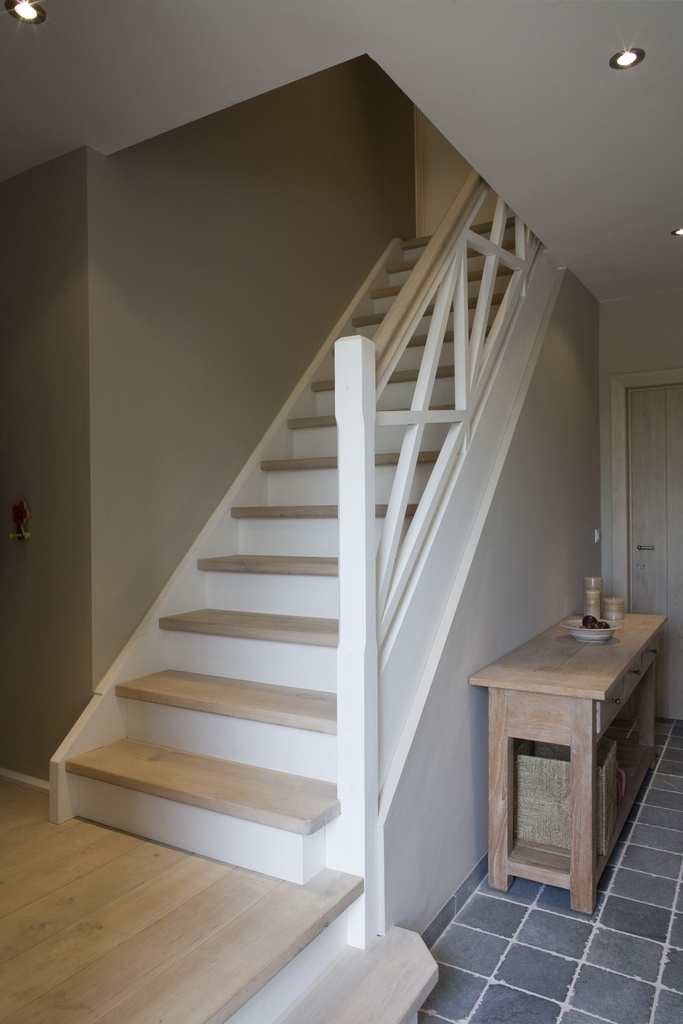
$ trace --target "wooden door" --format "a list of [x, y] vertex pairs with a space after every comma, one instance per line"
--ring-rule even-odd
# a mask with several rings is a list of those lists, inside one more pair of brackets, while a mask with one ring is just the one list
[[683, 718], [683, 387], [636, 389], [629, 392], [630, 520], [630, 608], [635, 612], [667, 614], [668, 620], [657, 665], [658, 714], [674, 718]]

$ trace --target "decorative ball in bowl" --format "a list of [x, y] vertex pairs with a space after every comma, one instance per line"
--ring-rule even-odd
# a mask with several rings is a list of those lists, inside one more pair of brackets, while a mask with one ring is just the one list
[[604, 642], [610, 639], [623, 624], [619, 622], [609, 622], [597, 619], [593, 616], [588, 616], [570, 618], [560, 623], [573, 638], [582, 642], [595, 643]]

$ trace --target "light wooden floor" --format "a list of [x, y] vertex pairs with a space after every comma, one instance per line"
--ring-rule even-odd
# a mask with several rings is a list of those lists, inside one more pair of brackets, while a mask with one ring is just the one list
[[277, 970], [338, 913], [358, 895], [358, 881], [325, 871], [305, 888], [234, 868], [76, 819], [57, 826], [48, 822], [48, 796], [0, 781], [0, 1020], [5, 1024], [119, 1024], [198, 1024], [227, 1018]]

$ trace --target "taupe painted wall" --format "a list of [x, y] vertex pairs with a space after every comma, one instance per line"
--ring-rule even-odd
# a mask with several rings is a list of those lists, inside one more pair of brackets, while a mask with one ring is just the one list
[[105, 671], [169, 577], [267, 429], [358, 285], [391, 238], [414, 232], [412, 104], [368, 58], [361, 58], [295, 83], [105, 159], [92, 156], [89, 198], [90, 312], [92, 431], [91, 443], [94, 678]]
[[581, 438], [598, 436], [598, 307], [594, 299], [572, 275], [566, 275], [455, 621], [386, 828], [387, 923], [424, 930], [482, 858], [487, 851], [487, 691], [468, 686], [468, 676], [565, 616], [581, 603], [582, 576], [599, 570], [599, 547], [594, 544], [594, 530], [599, 524], [599, 446], [581, 444]]
[[[2, 312], [2, 369], [0, 373], [0, 768], [46, 779], [49, 757], [90, 696], [91, 665], [87, 245], [85, 150], [63, 157], [0, 184], [0, 308]], [[23, 499], [31, 511], [28, 543], [6, 538], [12, 528], [12, 505]]]
[[413, 106], [371, 60], [362, 57], [109, 157], [80, 150], [1, 185], [3, 349], [0, 490], [0, 514], [10, 530], [12, 504], [23, 497], [31, 506], [34, 537], [26, 547], [0, 540], [0, 700], [0, 768], [46, 779], [50, 757], [87, 702], [92, 689], [131, 634], [258, 443], [357, 287], [392, 236], [414, 234]]
[[612, 546], [612, 491], [610, 401], [610, 376], [618, 374], [683, 367], [683, 290], [622, 299], [600, 304], [600, 428], [603, 574], [606, 587], [611, 587], [613, 567]]

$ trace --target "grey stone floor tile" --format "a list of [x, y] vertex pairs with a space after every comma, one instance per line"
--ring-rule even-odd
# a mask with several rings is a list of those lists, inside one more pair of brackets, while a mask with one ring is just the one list
[[[672, 946], [683, 949], [683, 913], [678, 912], [673, 915], [673, 919], [670, 936], [669, 940]], [[683, 888], [682, 886], [679, 895], [679, 904], [683, 904]]]
[[491, 985], [486, 991], [479, 1006], [471, 1018], [471, 1024], [556, 1024], [560, 1009], [556, 1003], [500, 985]]
[[655, 993], [655, 986], [586, 964], [582, 966], [577, 977], [570, 1002], [573, 1007], [595, 1015], [617, 1024], [649, 1024]]
[[458, 916], [459, 923], [468, 925], [499, 936], [510, 938], [514, 935], [528, 910], [528, 906], [490, 896], [475, 893], [462, 910]]
[[666, 961], [662, 975], [662, 984], [669, 988], [683, 995], [683, 950], [669, 949], [666, 957]]
[[614, 873], [611, 895], [618, 895], [634, 900], [672, 910], [677, 890], [677, 883], [674, 879], [655, 876], [638, 871], [626, 869], [622, 867]]
[[468, 1016], [487, 985], [487, 981], [472, 974], [447, 966], [440, 965], [439, 970], [439, 981], [421, 1008], [426, 1011], [434, 1011], [450, 1021], [458, 1021]]
[[683, 762], [669, 759], [668, 757], [664, 757], [658, 762], [657, 774], [660, 774], [679, 777], [683, 776]]
[[493, 895], [497, 897], [528, 905], [534, 902], [542, 888], [542, 884], [524, 879], [519, 878], [515, 878], [507, 891], [502, 891], [491, 888], [486, 879], [480, 883], [479, 892], [486, 894]]
[[617, 896], [609, 896], [606, 901], [601, 916], [601, 925], [619, 931], [649, 939], [662, 943], [666, 941], [670, 922], [670, 912], [663, 908], [652, 906]]
[[655, 806], [679, 811], [683, 811], [683, 793], [675, 792], [671, 792], [667, 790], [662, 790], [652, 787], [649, 791], [645, 800], [645, 806]]
[[650, 874], [673, 879], [677, 879], [683, 862], [683, 855], [670, 853], [665, 851], [638, 846], [632, 843], [627, 846], [621, 863], [621, 867], [643, 872]]
[[639, 823], [679, 831], [683, 831], [683, 811], [676, 810], [666, 807], [647, 805], [647, 804], [642, 807], [639, 818]]
[[507, 984], [561, 1003], [565, 1001], [569, 988], [578, 966], [576, 962], [544, 951], [513, 943], [505, 956], [496, 973], [495, 980], [506, 982]]
[[595, 931], [586, 956], [587, 962], [595, 966], [618, 972], [639, 980], [653, 983], [658, 980], [660, 966], [665, 946], [650, 940], [600, 927]]
[[678, 745], [679, 741], [683, 740], [683, 737], [676, 736], [669, 740], [666, 746], [664, 756], [666, 760], [674, 760], [679, 761], [683, 760], [683, 746]]
[[660, 990], [657, 1000], [651, 1024], [680, 1024], [683, 1019], [683, 996], [677, 993]]
[[674, 734], [669, 736], [668, 742], [668, 746], [672, 748], [683, 748], [683, 735]]
[[591, 934], [592, 924], [534, 908], [518, 933], [516, 941], [541, 949], [562, 954], [577, 959], [581, 958]]
[[672, 776], [661, 776], [655, 775], [652, 784], [652, 788], [666, 791], [683, 793], [683, 779]]
[[489, 977], [491, 975], [509, 944], [509, 940], [483, 932], [460, 924], [459, 920], [450, 925], [431, 949], [431, 953], [438, 962]]
[[683, 853], [683, 833], [670, 829], [637, 823], [632, 830], [630, 841], [638, 845], [665, 850], [676, 853]]
[[570, 895], [568, 890], [552, 886], [545, 886], [538, 899], [536, 907], [554, 911], [573, 918], [589, 922], [597, 921], [600, 909], [605, 895], [599, 893], [597, 905], [592, 915], [572, 910], [570, 904]]
[[604, 1023], [597, 1018], [581, 1011], [571, 1009], [565, 1010], [564, 1015], [559, 1019], [558, 1024], [602, 1024]]

